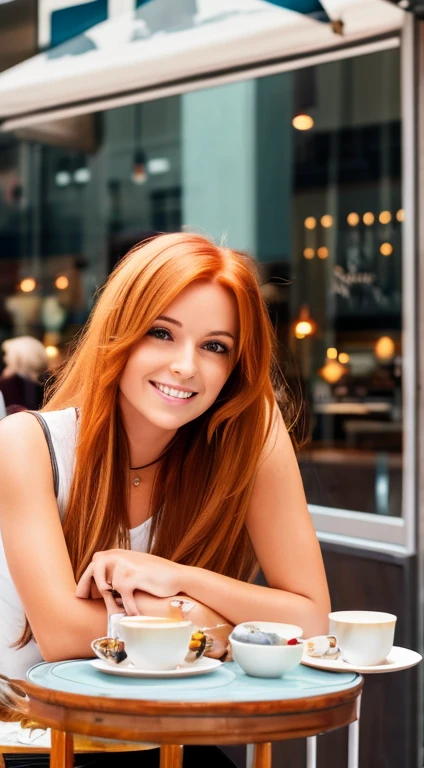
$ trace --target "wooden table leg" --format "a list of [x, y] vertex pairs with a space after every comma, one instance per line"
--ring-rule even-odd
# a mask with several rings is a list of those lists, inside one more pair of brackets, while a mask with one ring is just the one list
[[51, 729], [51, 745], [50, 768], [73, 768], [74, 755], [73, 740], [72, 734]]
[[259, 743], [254, 745], [253, 768], [271, 768], [271, 742], [264, 743]]
[[183, 746], [179, 745], [161, 745], [160, 750], [160, 768], [182, 768], [183, 752]]

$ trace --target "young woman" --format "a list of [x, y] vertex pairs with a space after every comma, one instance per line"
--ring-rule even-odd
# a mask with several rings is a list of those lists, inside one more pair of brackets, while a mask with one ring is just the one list
[[[219, 621], [276, 620], [302, 625], [305, 637], [326, 632], [329, 597], [319, 546], [310, 520], [292, 443], [276, 401], [272, 383], [274, 337], [250, 258], [214, 244], [197, 234], [165, 234], [133, 249], [110, 276], [75, 351], [55, 385], [55, 392], [38, 418], [31, 413], [16, 413], [0, 423], [0, 525], [5, 558], [0, 566], [0, 672], [19, 679], [33, 662], [91, 656], [90, 640], [105, 633], [107, 614], [123, 609], [114, 602], [112, 589], [120, 593], [127, 614], [166, 612], [171, 596], [184, 594], [195, 600], [196, 621], [208, 626]], [[269, 587], [250, 583], [259, 564]]]

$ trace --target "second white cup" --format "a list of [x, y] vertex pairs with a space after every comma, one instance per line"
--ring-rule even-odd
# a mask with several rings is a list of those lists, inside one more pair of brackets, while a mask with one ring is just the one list
[[394, 635], [397, 617], [392, 614], [374, 611], [338, 611], [329, 614], [330, 626], [330, 633], [336, 635], [339, 646], [344, 659], [351, 664], [357, 666], [373, 666], [383, 663], [393, 647]]

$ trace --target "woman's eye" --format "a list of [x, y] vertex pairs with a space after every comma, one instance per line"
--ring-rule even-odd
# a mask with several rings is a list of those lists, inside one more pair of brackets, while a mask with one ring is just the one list
[[204, 345], [206, 349], [212, 352], [217, 353], [228, 353], [228, 347], [224, 344], [220, 342], [212, 341], [208, 342]]
[[172, 338], [171, 335], [167, 329], [161, 328], [153, 328], [148, 331], [147, 335], [152, 336], [156, 338], [164, 340], [168, 340]]

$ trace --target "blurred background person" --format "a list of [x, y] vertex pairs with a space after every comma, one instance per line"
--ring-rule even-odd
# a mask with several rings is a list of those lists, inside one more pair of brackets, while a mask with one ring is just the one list
[[46, 374], [48, 367], [48, 359], [44, 345], [38, 340], [30, 336], [22, 336], [4, 341], [2, 345], [4, 360], [4, 368], [0, 380], [0, 392], [2, 393], [7, 411], [18, 410], [14, 407], [18, 405], [21, 409], [38, 410], [41, 406], [43, 398], [43, 384], [42, 377]]

